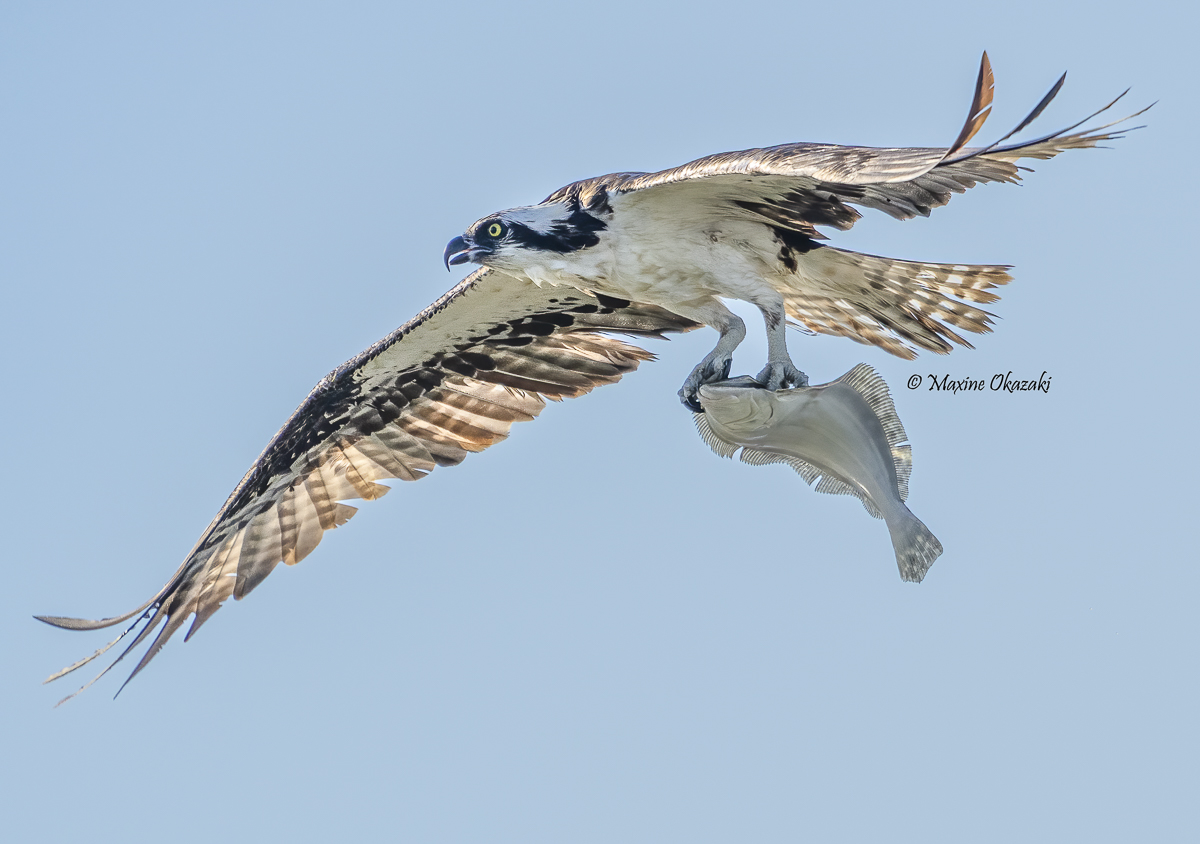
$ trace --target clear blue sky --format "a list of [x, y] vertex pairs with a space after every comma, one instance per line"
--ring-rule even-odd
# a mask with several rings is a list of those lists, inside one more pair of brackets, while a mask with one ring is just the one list
[[[346, 840], [577, 842], [1181, 840], [1198, 833], [1196, 458], [1195, 19], [1151, 3], [961, 5], [876, 3], [338, 4], [7, 3], [0, 12], [0, 283], [3, 287], [6, 586], [0, 595], [4, 731], [0, 744], [0, 832], [6, 840]], [[715, 337], [710, 331], [652, 346], [663, 357], [619, 385], [550, 409], [498, 447], [368, 505], [297, 568], [278, 571], [243, 603], [230, 603], [187, 645], [179, 638], [113, 703], [122, 671], [57, 711], [51, 705], [76, 686], [38, 682], [108, 640], [39, 626], [33, 613], [107, 616], [137, 606], [166, 580], [271, 435], [322, 375], [416, 313], [456, 281], [440, 264], [444, 243], [485, 212], [537, 201], [567, 181], [615, 170], [657, 170], [712, 152], [798, 140], [943, 146], [959, 131], [983, 48], [997, 70], [996, 106], [984, 140], [1006, 132], [1066, 69], [1069, 82], [1037, 129], [1071, 123], [1132, 84], [1129, 110], [1160, 98], [1141, 130], [1109, 150], [1076, 152], [1038, 165], [1023, 187], [982, 186], [926, 219], [901, 224], [875, 214], [836, 243], [898, 258], [1015, 264], [996, 333], [953, 355], [905, 362], [838, 338], [792, 336], [794, 358], [819, 383], [866, 360], [888, 378], [916, 453], [910, 504], [947, 548], [920, 586], [900, 582], [885, 528], [852, 499], [816, 495], [784, 467], [752, 468], [717, 459], [698, 439], [674, 391]], [[1053, 377], [1050, 394], [948, 396], [904, 389], [909, 375], [987, 376]], [[734, 370], [757, 372], [766, 346], [755, 329]]]

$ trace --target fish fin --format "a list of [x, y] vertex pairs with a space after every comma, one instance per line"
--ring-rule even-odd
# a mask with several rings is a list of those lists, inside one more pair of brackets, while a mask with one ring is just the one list
[[850, 485], [835, 476], [825, 475], [815, 487], [815, 491], [829, 494], [850, 495], [859, 499], [867, 511], [873, 518], [882, 519], [882, 514], [870, 499], [859, 489]]
[[800, 475], [808, 485], [814, 486], [815, 491], [822, 493], [853, 496], [859, 499], [867, 511], [873, 518], [882, 519], [883, 515], [869, 498], [859, 489], [828, 473], [824, 470], [802, 459], [746, 447], [742, 449], [740, 457], [741, 461], [751, 465], [766, 465], [780, 463], [788, 465]]
[[701, 439], [717, 454], [722, 457], [731, 458], [739, 447], [726, 441], [714, 432], [705, 414], [701, 413], [694, 413], [694, 421]]
[[862, 397], [879, 420], [890, 448], [897, 477], [898, 490], [901, 501], [907, 501], [909, 480], [912, 470], [912, 459], [911, 446], [907, 443], [908, 437], [898, 416], [886, 381], [869, 365], [861, 362], [834, 382], [850, 387]]
[[933, 563], [944, 552], [941, 543], [923, 523], [905, 507], [901, 524], [888, 523], [899, 569], [902, 580], [910, 582], [920, 582]]
[[[746, 447], [742, 449], [740, 456], [741, 461], [751, 465], [768, 465], [776, 463], [784, 463], [789, 462], [788, 456]], [[811, 484], [816, 477], [820, 475], [817, 471], [812, 478], [806, 477], [806, 481]], [[808, 467], [810, 465], [802, 461], [797, 461]]]

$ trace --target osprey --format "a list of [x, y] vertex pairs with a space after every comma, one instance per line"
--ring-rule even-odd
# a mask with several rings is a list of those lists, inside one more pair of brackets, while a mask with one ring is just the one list
[[[732, 353], [745, 335], [744, 323], [719, 302], [721, 296], [755, 303], [763, 314], [769, 341], [768, 361], [759, 379], [771, 388], [808, 383], [787, 354], [785, 332], [788, 317], [811, 331], [845, 336], [911, 359], [916, 347], [946, 353], [953, 342], [970, 346], [956, 331], [987, 332], [990, 314], [970, 304], [996, 301], [991, 289], [1010, 280], [1004, 267], [909, 262], [859, 254], [823, 245], [818, 226], [847, 229], [861, 216], [853, 206], [876, 209], [901, 219], [924, 215], [980, 181], [1018, 182], [1017, 159], [1049, 157], [1121, 136], [1114, 124], [1070, 134], [1117, 101], [1061, 132], [1019, 144], [966, 149], [989, 112], [993, 79], [985, 53], [967, 123], [950, 148], [885, 149], [802, 143], [714, 155], [659, 173], [617, 173], [570, 184], [536, 205], [488, 215], [450, 242], [443, 256], [447, 267], [469, 261], [484, 264], [418, 316], [322, 379], [269, 443], [168, 582], [143, 605], [123, 615], [99, 620], [38, 615], [45, 623], [72, 630], [94, 630], [132, 621], [119, 636], [94, 654], [49, 677], [52, 681], [92, 661], [137, 629], [131, 644], [90, 685], [158, 629], [126, 683], [142, 670], [190, 616], [189, 639], [229, 597], [244, 598], [281, 562], [294, 565], [314, 550], [326, 531], [345, 523], [356, 511], [346, 500], [379, 498], [390, 489], [380, 481], [420, 479], [437, 466], [450, 466], [506, 437], [513, 422], [533, 419], [550, 400], [579, 396], [622, 377], [653, 355], [610, 334], [656, 337], [710, 325], [721, 337], [679, 390], [684, 402], [694, 405], [701, 385], [727, 377]], [[1048, 94], [1004, 141], [1038, 116], [1062, 86], [1061, 77]]]
[[992, 315], [971, 304], [997, 301], [991, 289], [1012, 280], [1004, 266], [923, 263], [861, 254], [824, 245], [818, 226], [847, 230], [862, 216], [852, 205], [880, 210], [899, 220], [924, 215], [979, 182], [1019, 180], [1017, 159], [1050, 158], [1067, 149], [1085, 148], [1122, 135], [1103, 131], [1123, 121], [1075, 134], [1067, 133], [1114, 105], [1118, 99], [1067, 129], [1021, 144], [999, 145], [1035, 120], [1062, 87], [1065, 73], [1020, 125], [999, 141], [983, 149], [965, 149], [990, 112], [994, 79], [984, 52], [969, 116], [950, 148], [872, 148], [803, 143], [717, 154], [657, 173], [617, 173], [576, 182], [555, 191], [541, 203], [487, 215], [448, 243], [444, 255], [447, 267], [470, 261], [545, 285], [566, 287], [656, 305], [719, 331], [715, 348], [694, 368], [678, 393], [685, 404], [699, 413], [696, 392], [701, 385], [728, 378], [733, 351], [745, 337], [745, 324], [721, 302], [721, 297], [749, 302], [760, 309], [766, 325], [769, 358], [756, 380], [770, 389], [807, 385], [808, 379], [791, 361], [785, 338], [789, 318], [809, 331], [844, 336], [911, 360], [918, 348], [946, 354], [954, 343], [972, 347], [956, 330], [989, 333]]

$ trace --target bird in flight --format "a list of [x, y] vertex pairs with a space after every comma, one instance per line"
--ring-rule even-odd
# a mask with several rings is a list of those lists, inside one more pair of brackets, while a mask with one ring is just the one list
[[494, 213], [477, 221], [445, 248], [446, 265], [473, 262], [547, 286], [570, 288], [655, 305], [718, 330], [717, 346], [692, 370], [678, 394], [696, 412], [699, 386], [728, 378], [733, 352], [745, 336], [745, 324], [720, 301], [724, 298], [752, 302], [764, 315], [769, 357], [756, 379], [769, 390], [808, 384], [787, 353], [786, 331], [790, 321], [813, 332], [844, 336], [911, 360], [918, 348], [946, 354], [954, 343], [971, 346], [958, 332], [990, 332], [990, 314], [974, 305], [996, 301], [992, 289], [1011, 280], [1004, 266], [924, 263], [861, 254], [825, 245], [817, 227], [847, 230], [862, 216], [854, 206], [879, 210], [899, 220], [924, 215], [979, 182], [1019, 180], [1019, 158], [1050, 158], [1065, 150], [1090, 147], [1121, 134], [1104, 131], [1121, 122], [1074, 134], [1069, 133], [1116, 102], [1064, 130], [1020, 144], [1000, 145], [1038, 117], [1062, 87], [1065, 74], [1014, 131], [987, 148], [966, 148], [990, 112], [994, 79], [984, 53], [968, 119], [950, 148], [871, 148], [801, 142], [713, 155], [657, 173], [617, 173], [576, 182], [557, 190], [539, 204]]
[[268, 444], [167, 583], [143, 605], [123, 615], [98, 620], [38, 615], [47, 624], [71, 630], [94, 630], [130, 622], [120, 635], [95, 653], [48, 678], [54, 681], [97, 658], [132, 633], [132, 641], [92, 683], [158, 630], [127, 680], [137, 675], [190, 616], [189, 639], [229, 597], [243, 598], [281, 563], [295, 564], [313, 551], [326, 531], [345, 523], [357, 510], [344, 501], [377, 499], [390, 490], [382, 481], [420, 479], [437, 466], [450, 466], [506, 437], [513, 422], [532, 420], [549, 401], [578, 396], [615, 381], [654, 355], [612, 334], [654, 338], [711, 325], [720, 340], [685, 380], [679, 396], [695, 410], [700, 386], [727, 378], [733, 351], [745, 336], [744, 323], [720, 302], [721, 297], [753, 302], [764, 315], [769, 357], [757, 380], [771, 390], [808, 383], [787, 354], [785, 331], [790, 322], [814, 332], [845, 336], [911, 360], [917, 348], [942, 353], [968, 343], [958, 332], [989, 332], [990, 314], [974, 306], [997, 300], [991, 289], [1011, 280], [1004, 267], [911, 262], [861, 254], [825, 245], [817, 227], [848, 229], [861, 216], [856, 207], [880, 210], [900, 220], [923, 215], [980, 182], [1018, 182], [1021, 158], [1045, 159], [1121, 136], [1120, 121], [1075, 132], [1117, 101], [1059, 132], [1021, 143], [1002, 145], [1040, 115], [1062, 86], [1065, 75], [1011, 133], [989, 147], [967, 148], [991, 109], [993, 75], [984, 53], [969, 117], [949, 148], [875, 148], [803, 143], [717, 154], [657, 173], [620, 173], [579, 181], [557, 190], [541, 203], [488, 215], [450, 242], [443, 255], [447, 267], [467, 262], [483, 264], [418, 316], [323, 378]]

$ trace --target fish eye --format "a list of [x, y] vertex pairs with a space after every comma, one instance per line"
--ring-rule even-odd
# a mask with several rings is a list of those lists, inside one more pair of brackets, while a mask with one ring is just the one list
[[502, 224], [498, 222], [492, 222], [486, 230], [489, 237], [494, 238], [500, 237], [503, 232], [504, 228]]

